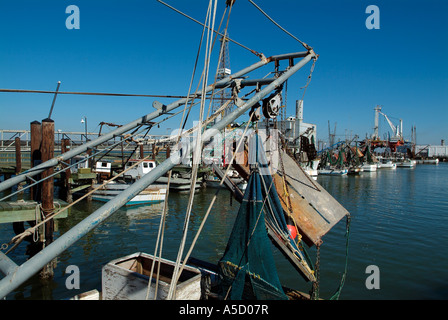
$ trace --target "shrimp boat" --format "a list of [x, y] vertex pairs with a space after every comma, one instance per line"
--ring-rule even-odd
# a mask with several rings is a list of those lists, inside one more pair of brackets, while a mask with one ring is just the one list
[[396, 169], [397, 165], [392, 160], [384, 159], [381, 162], [381, 167], [379, 168], [384, 169]]
[[377, 171], [377, 167], [378, 168], [376, 164], [372, 164], [366, 163], [367, 164], [363, 164], [361, 168], [363, 169], [363, 172], [373, 172]]
[[329, 167], [325, 167], [327, 168], [320, 169], [318, 170], [318, 174], [321, 175], [329, 175], [338, 176], [347, 175], [348, 173], [348, 169], [341, 169]]
[[[156, 198], [153, 192], [151, 201], [164, 199], [166, 204], [160, 217], [159, 235], [154, 252], [158, 252], [159, 257], [137, 252], [111, 261], [102, 261], [102, 296], [108, 299], [200, 299], [210, 297], [221, 299], [276, 299], [285, 300], [309, 298], [318, 299], [319, 263], [313, 264], [306, 250], [306, 246], [316, 248], [316, 257], [320, 257], [319, 249], [323, 242], [323, 238], [342, 218], [347, 217], [347, 236], [350, 213], [303, 170], [280, 141], [276, 141], [277, 148], [268, 150], [262, 145], [266, 142], [260, 138], [257, 122], [262, 121], [275, 121], [282, 107], [283, 84], [310, 61], [316, 62], [318, 56], [309, 45], [302, 43], [306, 51], [267, 56], [250, 50], [257, 55], [258, 61], [234, 73], [226, 71], [211, 84], [207, 84], [208, 76], [201, 77], [203, 84], [201, 89], [167, 105], [154, 101], [155, 110], [113, 130], [38, 165], [25, 174], [14, 176], [0, 183], [0, 192], [20, 183], [30, 180], [48, 169], [120, 136], [129, 141], [134, 134], [150, 130], [154, 124], [153, 119], [173, 114], [173, 110], [183, 106], [192, 108], [201, 99], [199, 114], [206, 114], [204, 100], [213, 97], [217, 90], [231, 89], [232, 98], [227, 100], [206, 119], [200, 118], [191, 132], [179, 133], [179, 139], [187, 136], [187, 145], [180, 144], [165, 161], [151, 168], [129, 184], [111, 183], [104, 189], [111, 193], [116, 187], [116, 195], [107, 196], [107, 202], [61, 235], [37, 254], [19, 265], [0, 250], [0, 271], [5, 275], [0, 281], [0, 298], [6, 297], [54, 259], [124, 206], [137, 200], [163, 176], [170, 171], [192, 152], [193, 158], [188, 205], [185, 210], [181, 244], [175, 261], [165, 260], [158, 249], [164, 242], [162, 229], [167, 213], [167, 200], [162, 189], [158, 189]], [[244, 131], [236, 143], [237, 147], [232, 152], [233, 156], [241, 150], [238, 146], [243, 144], [249, 148], [249, 156], [241, 163], [233, 160], [229, 162], [248, 183], [242, 197], [234, 197], [241, 203], [223, 255], [216, 261], [201, 263], [190, 255], [201, 232], [208, 232], [203, 228], [209, 214], [213, 214], [214, 197], [202, 218], [201, 224], [188, 252], [184, 252], [195, 195], [195, 188], [203, 147], [221, 140], [220, 132], [244, 115], [249, 116]], [[313, 285], [311, 296], [289, 289], [281, 284], [272, 252], [276, 247], [307, 284]], [[249, 73], [265, 66], [271, 66], [268, 74], [273, 74], [272, 78], [250, 78]], [[274, 151], [278, 153], [279, 164], [275, 170]], [[209, 61], [204, 63], [203, 75], [208, 74]], [[207, 41], [212, 39], [213, 25], [208, 31]], [[227, 110], [227, 106], [232, 100], [237, 107]], [[226, 1], [227, 6], [233, 6], [235, 1]], [[191, 140], [189, 134], [194, 131], [197, 135]], [[342, 280], [337, 292], [337, 297], [342, 287]], [[341, 279], [345, 279], [347, 265]], [[216, 196], [221, 189], [216, 189]]]
[[405, 159], [402, 161], [397, 163], [396, 166], [402, 168], [414, 168], [416, 164], [416, 160]]

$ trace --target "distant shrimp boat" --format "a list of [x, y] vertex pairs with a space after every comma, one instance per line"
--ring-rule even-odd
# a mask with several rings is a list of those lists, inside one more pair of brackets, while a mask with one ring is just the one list
[[377, 170], [377, 165], [375, 164], [364, 164], [362, 167], [363, 171], [366, 172], [373, 172]]
[[381, 163], [381, 167], [379, 168], [384, 169], [396, 169], [397, 165], [391, 160], [383, 160]]
[[318, 174], [321, 175], [347, 175], [348, 171], [348, 169], [340, 169], [327, 168], [319, 170], [318, 169]]
[[414, 160], [406, 159], [401, 162], [397, 163], [397, 167], [406, 168], [414, 168], [416, 163], [416, 161]]

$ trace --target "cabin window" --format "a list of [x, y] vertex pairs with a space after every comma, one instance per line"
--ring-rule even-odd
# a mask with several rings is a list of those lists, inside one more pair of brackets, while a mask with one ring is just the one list
[[143, 166], [145, 168], [147, 168], [148, 167], [148, 163], [145, 163], [144, 161]]
[[149, 163], [149, 167], [152, 168], [154, 167], [154, 164], [153, 163]]

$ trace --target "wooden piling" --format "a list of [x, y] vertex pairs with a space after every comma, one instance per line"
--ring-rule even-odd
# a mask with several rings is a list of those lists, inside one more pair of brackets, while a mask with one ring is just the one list
[[[30, 160], [31, 158], [30, 168], [34, 167], [40, 163], [42, 159], [40, 150], [42, 138], [42, 124], [38, 121], [34, 121], [30, 123]], [[36, 200], [34, 201], [40, 202], [41, 196], [40, 189], [40, 185], [35, 186], [30, 188], [31, 200]], [[40, 174], [34, 178], [38, 181], [40, 178]]]
[[15, 170], [16, 175], [20, 174], [22, 170], [21, 159], [21, 141], [19, 137], [16, 137], [15, 140], [15, 152], [16, 168], [16, 172]]
[[[15, 140], [15, 159], [16, 163], [15, 174], [18, 175], [20, 174], [22, 170], [21, 155], [21, 141], [19, 137], [16, 137]], [[24, 185], [20, 184], [17, 186], [18, 190], [22, 190], [23, 186]]]
[[[41, 146], [42, 160], [44, 162], [54, 158], [54, 121], [49, 118], [42, 120], [42, 142]], [[42, 200], [41, 204], [44, 216], [45, 218], [54, 211], [54, 178], [52, 177], [42, 182], [42, 189], [41, 194]], [[51, 220], [45, 223], [44, 242], [44, 246], [48, 246], [53, 241], [54, 221]], [[40, 274], [40, 278], [50, 278], [54, 276], [53, 263], [50, 263], [44, 267]], [[43, 179], [51, 175], [54, 171], [53, 166], [42, 173], [42, 179]]]
[[166, 159], [170, 158], [170, 145], [167, 145], [166, 148]]
[[140, 155], [140, 159], [143, 159], [144, 157], [144, 148], [143, 143], [140, 143], [139, 145]]
[[[65, 201], [72, 204], [73, 200], [71, 190], [71, 185], [70, 181], [71, 177], [71, 172], [70, 167], [63, 172], [63, 187], [64, 191]], [[69, 151], [70, 147], [71, 147], [70, 140], [68, 139], [61, 139], [61, 153], [65, 153], [65, 152]], [[63, 169], [67, 167], [67, 165], [63, 163], [62, 165]]]

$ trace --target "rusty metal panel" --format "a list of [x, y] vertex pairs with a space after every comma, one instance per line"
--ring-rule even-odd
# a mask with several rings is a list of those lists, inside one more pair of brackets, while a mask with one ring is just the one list
[[[290, 200], [292, 210], [292, 216], [304, 240], [309, 246], [321, 244], [323, 236], [346, 215], [350, 213], [321, 186], [315, 181], [288, 155], [282, 151], [282, 156], [284, 171], [280, 168], [274, 176], [275, 185], [285, 211], [289, 213], [288, 206]], [[284, 183], [284, 177], [286, 182], [286, 189]]]

